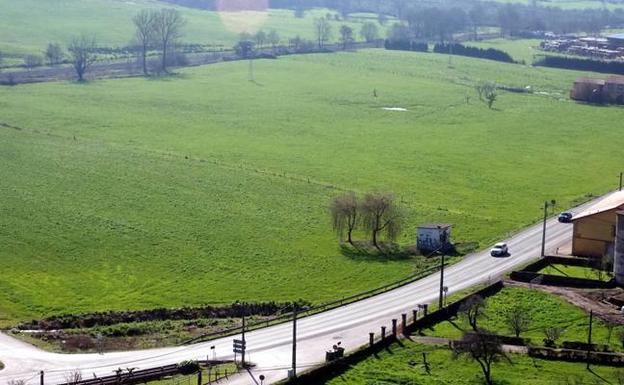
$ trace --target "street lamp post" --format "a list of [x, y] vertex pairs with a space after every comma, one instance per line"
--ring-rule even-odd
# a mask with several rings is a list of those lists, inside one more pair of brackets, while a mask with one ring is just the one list
[[441, 309], [445, 306], [443, 301], [444, 297], [444, 272], [445, 256], [443, 253], [441, 257], [440, 275], [440, 279], [439, 298], [439, 309]]
[[297, 364], [297, 357], [296, 359], [297, 352], [297, 327], [298, 305], [294, 303], [293, 312], [293, 331], [292, 354], [292, 371], [291, 378], [296, 378], [297, 374], [296, 370]]
[[550, 202], [546, 201], [544, 203], [544, 207], [543, 228], [542, 239], [541, 252], [541, 256], [544, 257], [545, 255], [546, 233], [546, 226], [547, 222], [548, 210], [549, 207], [553, 207], [557, 204], [555, 200], [551, 200]]

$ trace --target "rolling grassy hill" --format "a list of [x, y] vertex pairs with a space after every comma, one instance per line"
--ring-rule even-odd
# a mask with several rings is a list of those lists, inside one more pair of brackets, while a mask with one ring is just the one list
[[[0, 88], [0, 261], [4, 267], [0, 276], [0, 325], [53, 313], [246, 301], [303, 299], [319, 302], [358, 292], [404, 276], [427, 263], [420, 258], [398, 260], [342, 255], [331, 229], [327, 212], [328, 199], [344, 190], [394, 192], [408, 211], [408, 222], [401, 243], [414, 242], [415, 225], [429, 221], [455, 223], [454, 241], [477, 241], [482, 246], [539, 219], [544, 199], [557, 199], [562, 209], [588, 193], [602, 193], [613, 187], [622, 164], [617, 155], [621, 151], [620, 108], [580, 105], [567, 100], [566, 93], [577, 73], [456, 57], [449, 69], [448, 56], [373, 50], [356, 53], [298, 56], [255, 62], [256, 83], [247, 81], [248, 63], [237, 62], [185, 69], [172, 78], [109, 80], [84, 84], [52, 83]], [[491, 111], [478, 99], [472, 86], [482, 80], [518, 87], [533, 86], [534, 94], [502, 93]], [[382, 107], [405, 107], [407, 112], [386, 111]]]
[[[165, 7], [179, 9], [188, 21], [182, 42], [212, 45], [222, 45], [229, 49], [235, 44], [241, 31], [246, 26], [238, 24], [239, 30], [226, 28], [218, 13], [209, 11], [179, 7], [175, 7], [168, 3], [152, 0], [22, 0], [18, 1], [0, 0], [0, 48], [10, 59], [32, 53], [42, 53], [49, 42], [57, 42], [65, 46], [75, 35], [83, 33], [94, 34], [99, 45], [107, 47], [120, 47], [128, 45], [133, 37], [134, 29], [131, 18], [140, 10]], [[285, 42], [299, 34], [303, 38], [314, 39], [313, 23], [315, 18], [325, 16], [329, 10], [319, 9], [307, 11], [304, 18], [295, 18], [292, 10], [267, 10], [267, 19], [259, 26], [266, 31], [274, 28]], [[358, 40], [360, 27], [366, 14], [345, 23], [353, 27]], [[338, 31], [343, 22], [331, 21], [334, 33], [333, 39], [337, 40], [339, 35]]]

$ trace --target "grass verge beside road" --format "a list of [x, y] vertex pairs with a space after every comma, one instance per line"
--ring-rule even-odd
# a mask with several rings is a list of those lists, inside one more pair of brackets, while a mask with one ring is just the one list
[[606, 272], [593, 269], [588, 267], [564, 265], [560, 264], [550, 265], [543, 269], [538, 272], [540, 273], [568, 277], [588, 279], [596, 280], [600, 280], [606, 282], [610, 281], [612, 278], [612, 276]]

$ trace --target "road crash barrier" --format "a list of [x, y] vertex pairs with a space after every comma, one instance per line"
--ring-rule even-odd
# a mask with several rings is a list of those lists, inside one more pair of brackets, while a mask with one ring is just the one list
[[[185, 365], [175, 364], [142, 370], [124, 371], [120, 368], [118, 373], [114, 375], [101, 377], [96, 377], [78, 381], [73, 381], [70, 383], [63, 383], [58, 385], [118, 385], [122, 384], [127, 385], [142, 384], [147, 382], [160, 380], [166, 377], [182, 374], [187, 375], [194, 374], [186, 372]], [[200, 366], [208, 367], [207, 365], [214, 366], [228, 363], [232, 361], [197, 361]]]

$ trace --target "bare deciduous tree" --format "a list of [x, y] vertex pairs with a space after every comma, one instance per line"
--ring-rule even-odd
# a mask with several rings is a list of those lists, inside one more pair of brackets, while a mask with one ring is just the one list
[[322, 49], [328, 40], [330, 40], [332, 32], [331, 31], [331, 25], [327, 19], [323, 17], [315, 19], [315, 31], [319, 49]]
[[141, 10], [138, 14], [134, 16], [133, 21], [135, 28], [135, 37], [137, 45], [140, 50], [142, 68], [143, 68], [144, 75], [148, 76], [147, 59], [147, 55], [150, 48], [154, 41], [154, 34], [155, 30], [154, 25], [155, 19], [158, 14], [156, 12], [149, 10]]
[[392, 241], [396, 239], [401, 232], [404, 219], [403, 211], [397, 206], [394, 196], [390, 194], [372, 193], [365, 196], [361, 205], [362, 209], [362, 222], [365, 229], [371, 233], [373, 245], [379, 250], [379, 236], [384, 232], [387, 238]]
[[41, 66], [43, 63], [43, 59], [40, 55], [32, 54], [28, 54], [24, 59], [24, 63], [25, 67], [29, 70], [32, 70], [33, 68]]
[[492, 109], [493, 105], [496, 100], [498, 96], [496, 92], [496, 85], [489, 83], [481, 83], [483, 84], [478, 84], [475, 88], [478, 94], [480, 100], [485, 102], [488, 106], [488, 108]]
[[544, 329], [545, 339], [545, 345], [550, 346], [554, 346], [556, 342], [561, 336], [562, 335], [564, 330], [562, 328], [558, 327], [548, 327]]
[[372, 22], [367, 22], [362, 25], [361, 29], [360, 34], [365, 40], [365, 41], [369, 43], [374, 41], [378, 39], [379, 35], [378, 28], [376, 24]]
[[66, 375], [65, 378], [66, 384], [71, 385], [75, 385], [81, 382], [82, 380], [82, 375], [80, 371], [78, 370], [74, 370]]
[[493, 384], [491, 376], [491, 367], [494, 362], [505, 360], [511, 362], [504, 352], [501, 344], [497, 336], [484, 330], [474, 333], [464, 333], [462, 340], [454, 342], [452, 346], [454, 357], [465, 356], [479, 364], [482, 370], [486, 384], [491, 385]]
[[505, 318], [507, 325], [509, 329], [516, 337], [520, 337], [521, 334], [529, 329], [531, 322], [530, 314], [527, 310], [522, 307], [518, 305], [515, 305], [507, 311]]
[[73, 38], [69, 45], [68, 50], [71, 56], [72, 64], [78, 77], [78, 81], [84, 81], [84, 76], [96, 58], [95, 53], [96, 44], [95, 37], [83, 34], [83, 35]]
[[478, 321], [485, 316], [485, 302], [482, 296], [477, 295], [473, 295], [460, 306], [459, 311], [466, 319], [468, 323], [475, 333], [479, 331], [478, 325]]
[[347, 241], [353, 246], [352, 233], [356, 228], [358, 221], [358, 200], [355, 193], [348, 193], [331, 199], [330, 210], [332, 217], [334, 231], [342, 238], [346, 231], [347, 236]]
[[256, 46], [259, 48], [257, 49], [262, 49], [267, 41], [267, 33], [261, 30], [254, 35]]
[[183, 35], [182, 29], [186, 25], [186, 21], [179, 11], [174, 9], [163, 9], [158, 12], [155, 15], [153, 23], [154, 27], [154, 36], [158, 43], [162, 55], [161, 66], [161, 70], [167, 74], [167, 70], [169, 54], [175, 44]]
[[60, 44], [56, 43], [49, 43], [46, 49], [45, 54], [47, 61], [49, 65], [57, 65], [63, 62], [64, 54], [63, 50]]
[[280, 37], [276, 30], [272, 29], [268, 34], [267, 36], [267, 40], [268, 42], [271, 46], [274, 52], [280, 42]]
[[350, 44], [354, 41], [353, 33], [353, 29], [347, 25], [342, 25], [340, 29], [340, 39], [343, 45], [343, 49], [347, 49]]

